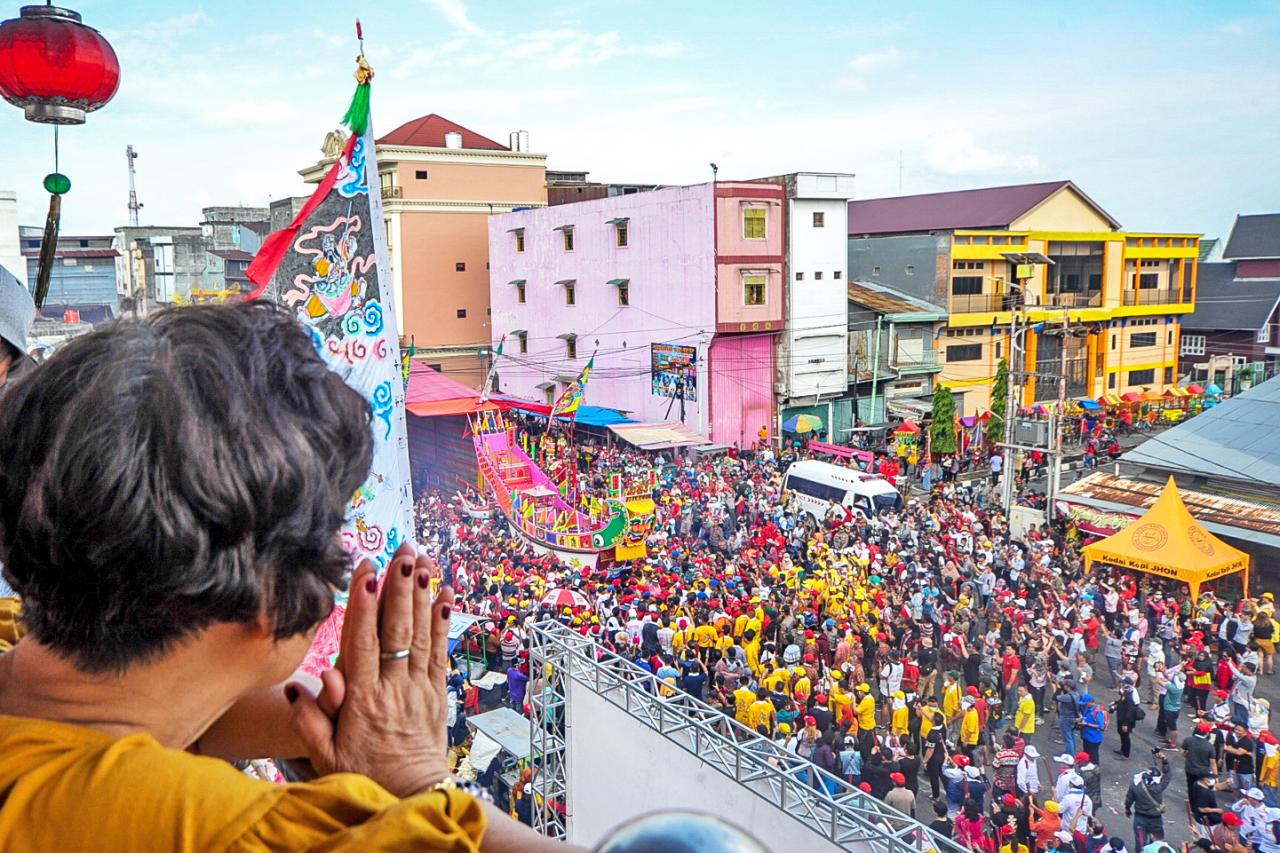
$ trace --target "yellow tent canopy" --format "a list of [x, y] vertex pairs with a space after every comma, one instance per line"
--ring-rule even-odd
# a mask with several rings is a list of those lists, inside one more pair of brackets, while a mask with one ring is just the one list
[[1244, 593], [1248, 594], [1249, 555], [1229, 545], [1212, 534], [1191, 515], [1180, 495], [1171, 475], [1167, 484], [1155, 502], [1141, 518], [1128, 527], [1105, 539], [1084, 548], [1086, 571], [1096, 562], [1175, 579], [1188, 584], [1193, 598], [1199, 598], [1200, 584], [1238, 572], [1243, 572]]

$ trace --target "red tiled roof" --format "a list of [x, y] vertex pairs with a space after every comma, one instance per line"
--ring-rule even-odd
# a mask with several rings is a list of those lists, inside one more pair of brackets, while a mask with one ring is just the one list
[[456, 132], [462, 134], [462, 147], [469, 149], [510, 150], [506, 146], [487, 138], [436, 114], [429, 114], [406, 123], [377, 139], [377, 144], [418, 147], [445, 147], [445, 133]]
[[1063, 188], [1070, 187], [1092, 206], [1117, 229], [1120, 224], [1069, 181], [1060, 181], [853, 201], [848, 204], [848, 230], [850, 235], [934, 231], [959, 229], [1004, 228]]

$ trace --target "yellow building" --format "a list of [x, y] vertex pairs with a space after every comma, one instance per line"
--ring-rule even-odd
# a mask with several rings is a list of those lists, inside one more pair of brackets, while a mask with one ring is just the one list
[[[1061, 363], [1061, 341], [1066, 340], [1067, 394], [1070, 399], [1166, 388], [1176, 382], [1181, 317], [1194, 311], [1199, 234], [1128, 232], [1069, 180], [1044, 183], [852, 202], [849, 209], [849, 279], [876, 282], [947, 307], [950, 318], [934, 344], [942, 370], [936, 381], [954, 390], [959, 412], [970, 416], [986, 409], [999, 360], [1008, 355], [1011, 309], [1016, 303], [1014, 265], [1006, 256], [1012, 253], [1040, 253], [1054, 262], [1036, 267], [1025, 283], [1025, 317], [1035, 331], [1027, 332], [1027, 371], [1057, 376]], [[1058, 397], [1057, 382], [1028, 378], [1023, 404]], [[1065, 336], [1045, 333], [1066, 321], [1072, 333]]]

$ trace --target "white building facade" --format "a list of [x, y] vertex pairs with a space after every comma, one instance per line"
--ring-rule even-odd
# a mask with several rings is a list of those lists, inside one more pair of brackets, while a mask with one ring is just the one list
[[847, 232], [847, 207], [854, 194], [854, 174], [847, 173], [800, 172], [768, 179], [782, 183], [786, 189], [786, 324], [780, 337], [775, 382], [779, 403], [779, 432], [782, 423], [799, 410], [821, 416], [830, 438], [839, 438], [830, 431], [835, 417], [832, 401], [846, 393], [848, 385]]

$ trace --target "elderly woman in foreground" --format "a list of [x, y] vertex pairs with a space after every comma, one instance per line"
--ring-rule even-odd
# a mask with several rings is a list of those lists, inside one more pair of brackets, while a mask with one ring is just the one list
[[[0, 848], [9, 851], [371, 850], [492, 851], [563, 850], [457, 787], [446, 766], [446, 644], [452, 592], [430, 596], [428, 564], [403, 547], [390, 564], [381, 593], [367, 562], [353, 574], [339, 665], [312, 683], [294, 674], [349, 567], [337, 536], [348, 498], [368, 475], [371, 456], [369, 405], [316, 357], [309, 336], [282, 311], [265, 304], [165, 310], [140, 322], [118, 323], [71, 342], [55, 358], [7, 388], [0, 404], [0, 557], [7, 579], [23, 598], [25, 637], [0, 660]], [[276, 786], [247, 777], [225, 761], [268, 755], [308, 757], [322, 776], [314, 782]]]

